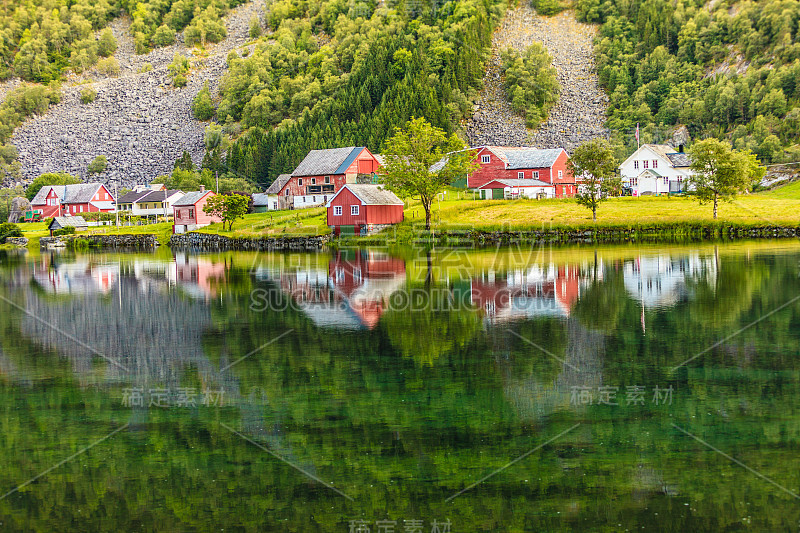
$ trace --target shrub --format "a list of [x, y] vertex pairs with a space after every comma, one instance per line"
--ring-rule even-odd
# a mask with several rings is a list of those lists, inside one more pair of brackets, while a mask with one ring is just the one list
[[153, 70], [153, 67], [151, 63], [145, 63], [139, 68], [138, 73], [144, 73], [149, 72]]
[[106, 170], [108, 164], [107, 159], [105, 155], [99, 155], [88, 165], [87, 170], [90, 174], [100, 173]]
[[551, 64], [551, 57], [543, 46], [538, 43], [534, 43], [522, 54], [512, 49], [507, 49], [501, 52], [502, 70], [505, 77], [504, 85], [513, 109], [525, 116], [528, 127], [535, 128], [546, 118], [551, 108], [557, 100], [559, 88], [555, 70]]
[[168, 71], [173, 83], [177, 87], [182, 87], [186, 85], [187, 81], [185, 75], [189, 72], [190, 64], [188, 58], [178, 53], [175, 53], [173, 60], [168, 66]]
[[187, 85], [188, 81], [186, 77], [182, 75], [177, 75], [173, 80], [173, 85], [178, 88], [181, 88]]
[[262, 28], [258, 16], [254, 15], [250, 20], [249, 31], [249, 37], [252, 39], [256, 39], [262, 35]]
[[92, 103], [95, 99], [97, 94], [96, 90], [91, 87], [86, 87], [80, 90], [80, 99], [83, 104], [87, 104]]
[[154, 34], [152, 40], [153, 46], [158, 47], [162, 47], [170, 45], [175, 43], [176, 37], [175, 31], [171, 28], [166, 25], [160, 25]]
[[203, 88], [198, 92], [193, 101], [192, 110], [195, 117], [199, 120], [203, 121], [211, 119], [214, 116], [215, 110], [209, 89], [208, 82], [205, 82]]
[[538, 14], [548, 16], [554, 15], [564, 10], [566, 6], [562, 4], [559, 0], [531, 0], [531, 4]]
[[116, 51], [118, 46], [116, 41], [110, 28], [105, 28], [101, 33], [97, 45], [97, 50], [99, 55], [103, 57], [109, 57]]
[[97, 65], [97, 70], [103, 74], [107, 76], [118, 76], [120, 72], [120, 66], [118, 61], [112, 57], [108, 57], [110, 58], [105, 58], [99, 61]]
[[19, 227], [15, 224], [9, 223], [0, 223], [0, 244], [5, 243], [6, 238], [13, 237], [24, 237], [23, 233]]
[[75, 235], [76, 231], [75, 227], [71, 226], [69, 226], [54, 231], [53, 236]]
[[32, 114], [44, 114], [51, 103], [59, 103], [61, 96], [60, 91], [57, 85], [48, 86], [36, 85], [22, 85], [7, 94], [5, 101], [0, 106], [0, 144], [7, 142], [16, 127]]

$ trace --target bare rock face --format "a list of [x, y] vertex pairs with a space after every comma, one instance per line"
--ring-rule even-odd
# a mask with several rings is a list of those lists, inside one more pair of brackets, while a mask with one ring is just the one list
[[8, 222], [15, 223], [20, 222], [24, 216], [24, 212], [30, 209], [31, 205], [27, 198], [21, 197], [15, 197], [11, 203], [10, 212]]
[[673, 147], [686, 146], [690, 143], [691, 139], [689, 131], [685, 125], [678, 126], [673, 132], [671, 139], [671, 144]]
[[[120, 65], [120, 77], [106, 78], [93, 71], [77, 76], [71, 75], [64, 87], [62, 101], [51, 108], [44, 116], [36, 117], [17, 128], [11, 141], [18, 149], [23, 177], [27, 182], [44, 172], [65, 172], [87, 178], [87, 166], [97, 155], [106, 155], [108, 162], [107, 171], [93, 175], [90, 179], [126, 187], [149, 182], [157, 177], [171, 172], [176, 159], [187, 149], [196, 164], [201, 162], [204, 151], [204, 135], [206, 124], [195, 119], [191, 111], [192, 101], [207, 80], [213, 95], [226, 69], [226, 57], [230, 51], [242, 47], [248, 39], [249, 20], [255, 13], [263, 18], [264, 0], [257, 0], [233, 9], [226, 20], [228, 37], [220, 43], [208, 47], [203, 57], [194, 56], [195, 50], [186, 48], [179, 38], [176, 44], [141, 55], [135, 55], [128, 19], [118, 19], [112, 22], [111, 29], [118, 41], [118, 49], [115, 56]], [[176, 52], [185, 55], [192, 63], [187, 85], [182, 88], [172, 88], [167, 68]], [[80, 90], [91, 86], [97, 93], [95, 100], [87, 105], [80, 102]], [[152, 71], [141, 72], [143, 66], [150, 63]]]
[[[493, 37], [493, 50], [484, 79], [484, 88], [476, 105], [475, 113], [467, 125], [466, 132], [470, 145], [536, 146], [542, 148], [565, 148], [569, 152], [584, 141], [599, 137], [608, 137], [608, 130], [604, 127], [608, 98], [600, 87], [593, 55], [593, 40], [596, 34], [596, 27], [576, 22], [571, 12], [565, 12], [550, 18], [538, 16], [527, 4], [508, 11], [502, 24]], [[551, 55], [561, 89], [559, 100], [551, 110], [548, 120], [535, 131], [527, 130], [524, 119], [512, 110], [502, 85], [500, 51], [509, 47], [523, 52], [534, 42], [541, 42]]]

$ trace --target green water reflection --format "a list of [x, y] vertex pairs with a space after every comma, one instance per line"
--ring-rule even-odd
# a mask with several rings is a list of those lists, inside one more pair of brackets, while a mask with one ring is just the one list
[[166, 249], [153, 254], [3, 254], [0, 263], [0, 531], [444, 531], [799, 530], [800, 505], [800, 244], [795, 241], [678, 247], [520, 248], [497, 250], [346, 250], [320, 254], [173, 253]]

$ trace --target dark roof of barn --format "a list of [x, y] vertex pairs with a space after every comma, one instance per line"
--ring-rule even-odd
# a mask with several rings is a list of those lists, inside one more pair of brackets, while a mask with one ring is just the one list
[[117, 204], [131, 204], [137, 201], [141, 198], [147, 195], [151, 191], [130, 191], [118, 199]]
[[102, 184], [97, 182], [94, 183], [86, 183], [66, 185], [50, 185], [42, 187], [32, 201], [32, 204], [37, 205], [45, 204], [47, 196], [52, 188], [62, 203], [86, 203], [90, 202]]
[[147, 191], [145, 195], [137, 200], [137, 202], [160, 202], [178, 193], [183, 193], [179, 190], [160, 190], [158, 191]]
[[291, 179], [292, 175], [290, 174], [280, 174], [270, 185], [264, 193], [270, 195], [279, 194], [285, 185]]
[[508, 169], [546, 168], [552, 166], [564, 149], [559, 148], [549, 149], [540, 149], [529, 147], [513, 147], [485, 146], [503, 160], [507, 165]]
[[89, 227], [85, 220], [82, 216], [62, 216], [60, 217], [54, 217], [50, 224], [49, 223], [48, 229], [58, 228], [73, 227]]
[[364, 147], [346, 147], [344, 148], [339, 148], [316, 150], [311, 150], [292, 173], [291, 176], [308, 176], [344, 174], [346, 170], [364, 149]]

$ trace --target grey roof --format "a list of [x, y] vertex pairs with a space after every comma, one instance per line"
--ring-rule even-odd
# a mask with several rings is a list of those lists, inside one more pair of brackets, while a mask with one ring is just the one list
[[563, 151], [561, 148], [547, 149], [539, 149], [531, 147], [513, 147], [485, 146], [503, 160], [509, 169], [547, 168], [552, 166]]
[[161, 202], [170, 197], [178, 193], [183, 193], [179, 190], [160, 190], [158, 191], [148, 191], [143, 197], [139, 198], [136, 202]]
[[210, 192], [206, 190], [207, 191], [196, 191], [190, 192], [186, 194], [178, 200], [172, 204], [173, 207], [178, 206], [193, 206], [201, 199]]
[[59, 217], [54, 217], [47, 229], [52, 229], [54, 225], [56, 225], [61, 228], [72, 226], [73, 227], [88, 227], [88, 226], [85, 220], [82, 216], [63, 216]]
[[117, 204], [131, 204], [150, 193], [152, 191], [142, 191], [138, 192], [134, 191], [130, 191], [118, 199]]
[[330, 174], [343, 174], [347, 167], [364, 148], [362, 147], [347, 147], [343, 148], [339, 148], [316, 150], [311, 150], [292, 173], [291, 176], [312, 176]]
[[503, 184], [509, 187], [530, 187], [534, 186], [543, 187], [553, 187], [552, 184], [535, 179], [494, 179], [479, 187], [479, 189], [489, 188], [486, 186], [493, 182], [498, 182]]
[[391, 191], [380, 185], [366, 184], [347, 184], [342, 189], [347, 188], [358, 198], [367, 205], [404, 205], [404, 202]]
[[270, 186], [266, 189], [265, 194], [270, 194], [272, 195], [279, 194], [281, 190], [284, 186], [291, 178], [291, 174], [281, 174], [274, 180]]
[[269, 194], [263, 193], [257, 193], [252, 195], [253, 201], [253, 206], [264, 206], [268, 205]]
[[96, 207], [99, 209], [114, 209], [115, 207], [115, 203], [111, 201], [93, 201], [89, 204]]
[[102, 184], [98, 182], [86, 183], [66, 185], [53, 185], [42, 187], [35, 197], [32, 203], [37, 205], [44, 204], [47, 194], [49, 194], [50, 189], [54, 190], [62, 203], [86, 203], [90, 202]]
[[689, 167], [692, 163], [691, 159], [687, 153], [681, 152], [667, 154], [667, 157], [670, 161], [674, 167]]

